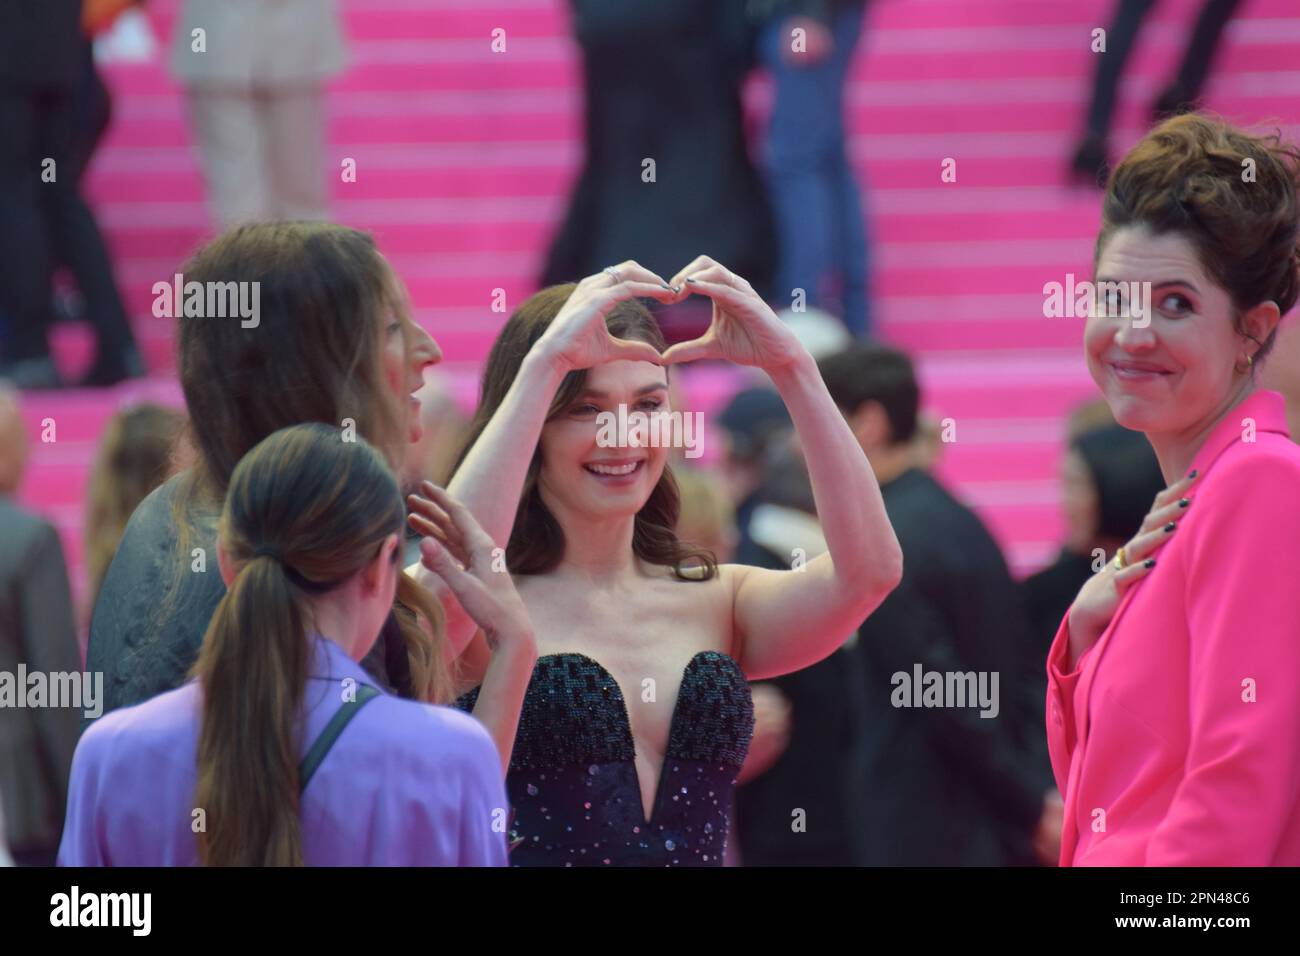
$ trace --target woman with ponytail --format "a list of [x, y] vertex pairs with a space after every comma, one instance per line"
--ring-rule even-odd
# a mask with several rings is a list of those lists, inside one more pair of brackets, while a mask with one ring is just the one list
[[[405, 510], [395, 478], [372, 446], [322, 423], [283, 428], [257, 445], [234, 469], [219, 524], [218, 563], [227, 589], [211, 619], [190, 682], [139, 705], [107, 714], [85, 733], [74, 757], [61, 865], [502, 865], [505, 861], [504, 822], [507, 810], [496, 747], [480, 723], [453, 710], [387, 695], [359, 665], [376, 640], [403, 574], [399, 561]], [[445, 494], [441, 533], [465, 542], [466, 569], [440, 561], [448, 588], [494, 632], [527, 630], [527, 620], [508, 576], [489, 571], [492, 543]]]

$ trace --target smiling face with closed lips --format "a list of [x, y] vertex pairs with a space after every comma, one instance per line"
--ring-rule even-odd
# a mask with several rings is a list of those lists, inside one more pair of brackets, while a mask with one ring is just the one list
[[1085, 328], [1085, 351], [1090, 372], [1120, 425], [1148, 433], [1184, 433], [1219, 415], [1242, 384], [1234, 366], [1256, 347], [1234, 329], [1234, 308], [1229, 294], [1208, 275], [1190, 241], [1177, 233], [1155, 234], [1145, 227], [1133, 226], [1116, 230], [1102, 250], [1096, 265], [1096, 281], [1150, 282], [1152, 312], [1149, 325], [1139, 329], [1130, 318], [1111, 317], [1121, 310], [1098, 303]]
[[666, 370], [649, 362], [615, 361], [589, 368], [583, 390], [572, 402], [544, 425], [540, 439], [541, 467], [538, 480], [544, 503], [558, 518], [566, 512], [597, 518], [633, 516], [643, 507], [663, 473], [668, 449], [645, 445], [637, 447], [601, 447], [598, 442], [600, 412], [617, 414], [620, 404], [626, 405], [628, 414], [638, 411], [647, 415], [670, 411]]

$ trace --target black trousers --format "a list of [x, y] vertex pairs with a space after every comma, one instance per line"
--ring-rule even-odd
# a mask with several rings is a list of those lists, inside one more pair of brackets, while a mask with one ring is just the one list
[[[1156, 4], [1156, 0], [1119, 0], [1115, 15], [1106, 35], [1106, 53], [1099, 54], [1087, 124], [1088, 132], [1104, 140], [1109, 131], [1118, 83], [1143, 21]], [[1201, 10], [1190, 42], [1186, 50], [1174, 86], [1189, 100], [1197, 97], [1204, 82], [1221, 34], [1241, 0], [1207, 0]]]
[[[134, 343], [104, 242], [94, 216], [80, 194], [79, 179], [89, 155], [75, 97], [70, 90], [0, 87], [0, 232], [0, 352], [7, 361], [47, 356], [54, 267], [67, 264], [85, 301], [86, 316], [97, 331], [100, 359], [119, 355]], [[53, 182], [42, 181], [47, 159], [54, 161]]]

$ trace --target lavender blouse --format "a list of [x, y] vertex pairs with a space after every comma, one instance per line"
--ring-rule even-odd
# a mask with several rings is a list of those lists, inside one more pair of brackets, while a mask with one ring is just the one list
[[[300, 814], [303, 855], [307, 865], [498, 866], [506, 864], [505, 825], [509, 815], [498, 753], [486, 729], [467, 714], [384, 694], [363, 706], [339, 737], [301, 796]], [[195, 805], [196, 757], [201, 701], [199, 684], [193, 681], [141, 704], [111, 712], [92, 725], [81, 738], [73, 760], [65, 826], [57, 862], [63, 866], [171, 866], [199, 864], [195, 832], [203, 818]], [[316, 639], [305, 697], [304, 754], [342, 704], [346, 677], [360, 684], [374, 684], [365, 671], [332, 641]]]

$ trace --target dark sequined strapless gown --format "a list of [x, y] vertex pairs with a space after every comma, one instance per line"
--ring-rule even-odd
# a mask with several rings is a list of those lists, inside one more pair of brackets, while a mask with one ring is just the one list
[[[754, 721], [750, 688], [738, 664], [726, 654], [707, 650], [694, 656], [686, 667], [671, 721], [669, 739], [650, 819], [645, 820], [627, 710], [619, 685], [600, 663], [576, 652], [540, 656], [526, 694], [506, 782], [513, 812], [510, 863], [522, 866], [630, 866], [721, 865], [728, 835], [728, 815], [734, 783], [750, 743]], [[477, 688], [457, 702], [462, 709], [471, 710], [477, 698]]]

